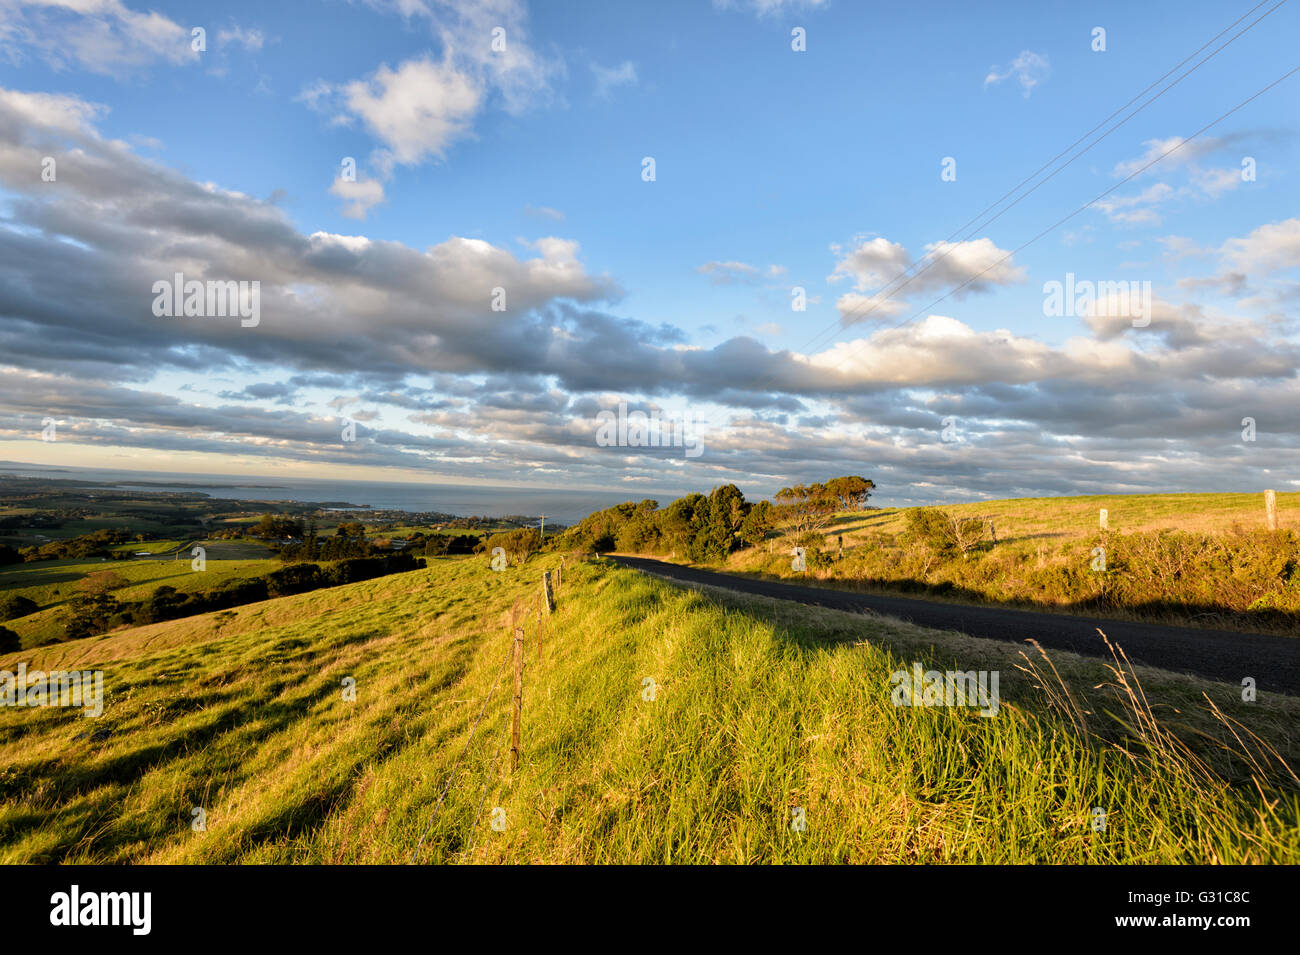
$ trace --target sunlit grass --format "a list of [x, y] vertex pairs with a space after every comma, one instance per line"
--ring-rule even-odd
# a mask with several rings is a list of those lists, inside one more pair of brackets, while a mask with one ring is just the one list
[[[1190, 771], [1127, 713], [1125, 692], [1100, 660], [1053, 653], [1051, 660], [1084, 714], [1085, 726], [1065, 712], [1016, 646], [927, 631], [911, 625], [723, 593], [699, 594], [605, 564], [568, 561], [556, 615], [547, 619], [538, 661], [536, 603], [540, 571], [558, 564], [555, 556], [495, 574], [484, 560], [434, 561], [428, 569], [31, 651], [20, 656], [34, 667], [103, 667], [109, 698], [99, 721], [57, 710], [0, 710], [0, 861], [165, 862], [405, 862], [429, 828], [420, 862], [1231, 862], [1300, 861], [1297, 795], [1280, 783], [1277, 766], [1251, 766], [1200, 694], [1294, 761], [1300, 702], [1275, 695], [1244, 705], [1239, 688], [1137, 668], [1153, 714], [1186, 736], [1214, 775]], [[915, 660], [938, 669], [999, 669], [1003, 705], [992, 719], [964, 709], [894, 707], [888, 675]], [[518, 771], [508, 773], [509, 668], [485, 710], [482, 706], [510, 651], [512, 611], [527, 633], [522, 756]], [[485, 713], [433, 824], [434, 808], [480, 711]], [[191, 830], [191, 809], [205, 808], [207, 831]], [[1107, 810], [1106, 831], [1092, 831], [1092, 808]], [[356, 679], [356, 703], [342, 699], [343, 677]], [[100, 741], [73, 738], [94, 728], [112, 730]], [[803, 809], [805, 831], [791, 829], [794, 809]]]

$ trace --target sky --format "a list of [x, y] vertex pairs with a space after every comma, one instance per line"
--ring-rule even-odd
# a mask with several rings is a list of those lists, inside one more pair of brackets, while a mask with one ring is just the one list
[[[126, 0], [0, 0], [0, 460], [61, 466], [620, 490], [702, 490], [731, 481], [753, 496], [847, 472], [873, 478], [885, 503], [1146, 491], [1300, 489], [1300, 144], [1300, 73], [1300, 16], [1300, 2], [1003, 3], [746, 0], [638, 3], [433, 0], [334, 0], [199, 4]], [[678, 444], [641, 441], [637, 414], [653, 415]], [[221, 308], [232, 281], [244, 311]]]

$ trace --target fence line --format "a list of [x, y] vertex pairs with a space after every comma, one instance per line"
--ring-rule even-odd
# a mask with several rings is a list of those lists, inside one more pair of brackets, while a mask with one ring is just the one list
[[502, 663], [498, 670], [495, 682], [488, 694], [472, 727], [464, 747], [454, 763], [446, 784], [439, 798], [430, 821], [411, 856], [410, 864], [413, 864], [435, 822], [445, 798], [451, 787], [460, 764], [471, 743], [488, 705], [499, 684], [509, 656]]
[[[515, 692], [512, 709], [512, 720], [503, 721], [503, 729], [485, 778], [480, 799], [463, 853], [468, 853], [472, 847], [484, 804], [499, 758], [506, 729], [511, 729], [512, 772], [517, 766], [520, 749], [524, 627], [518, 626], [522, 598], [516, 600], [511, 613], [511, 628], [513, 636], [510, 645], [510, 652], [499, 668], [492, 687], [485, 698], [464, 745], [453, 766], [427, 826], [411, 856], [410, 864], [414, 863], [434, 825], [454, 781], [460, 765], [470, 746], [487, 708], [499, 685], [507, 663], [513, 660], [515, 665]], [[544, 618], [542, 612], [543, 596], [547, 607], [547, 614], [554, 612], [556, 600], [551, 588], [551, 575], [548, 570], [543, 576], [542, 591], [536, 596], [534, 605], [538, 629], [537, 634], [539, 662], [541, 658], [541, 647], [544, 630]]]

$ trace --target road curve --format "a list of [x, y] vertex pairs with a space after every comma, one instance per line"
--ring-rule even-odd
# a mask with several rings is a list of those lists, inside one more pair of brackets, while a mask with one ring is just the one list
[[1032, 637], [1044, 646], [1092, 656], [1110, 656], [1096, 630], [1100, 628], [1135, 662], [1174, 671], [1190, 673], [1239, 685], [1243, 677], [1254, 677], [1259, 691], [1300, 695], [1300, 638], [1191, 628], [1008, 609], [999, 607], [962, 605], [911, 598], [867, 594], [773, 582], [718, 573], [646, 558], [608, 555], [624, 566], [687, 584], [706, 585], [783, 600], [853, 612], [871, 611], [928, 628], [957, 631], [971, 636], [1019, 643]]

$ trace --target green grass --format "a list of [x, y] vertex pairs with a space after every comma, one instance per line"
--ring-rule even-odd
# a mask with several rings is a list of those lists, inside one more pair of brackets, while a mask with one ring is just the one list
[[20, 593], [35, 601], [41, 608], [35, 613], [3, 623], [19, 635], [26, 647], [62, 638], [64, 607], [77, 594], [76, 583], [90, 573], [109, 571], [127, 580], [129, 584], [111, 592], [122, 602], [145, 599], [159, 586], [165, 584], [183, 593], [212, 589], [227, 580], [257, 576], [283, 566], [279, 560], [264, 556], [270, 552], [258, 545], [249, 546], [241, 542], [214, 541], [202, 543], [207, 551], [206, 569], [201, 572], [193, 571], [189, 549], [179, 559], [75, 560], [38, 561], [0, 567], [0, 593]]
[[[699, 594], [599, 562], [568, 562], [557, 608], [538, 647], [535, 607], [540, 570], [558, 563], [554, 556], [497, 574], [481, 560], [434, 560], [427, 569], [23, 653], [33, 668], [103, 668], [108, 700], [98, 722], [65, 711], [0, 709], [0, 862], [406, 862], [428, 827], [421, 862], [1300, 862], [1300, 801], [1281, 764], [1259, 744], [1238, 745], [1201, 694], [1291, 760], [1299, 750], [1300, 700], [1267, 695], [1244, 705], [1238, 688], [1140, 668], [1119, 668], [1125, 682], [1140, 678], [1150, 705], [1143, 709], [1100, 661], [1056, 652], [1050, 660], [1072, 695], [1067, 703], [1051, 669], [1016, 646], [929, 631], [892, 621], [721, 593]], [[941, 669], [997, 669], [1002, 673], [1000, 714], [990, 720], [961, 709], [893, 707], [888, 674], [917, 659]], [[511, 624], [518, 619], [526, 629], [522, 753], [518, 771], [507, 773]], [[466, 751], [435, 821], [434, 809], [462, 750]], [[1105, 833], [1090, 828], [1095, 805], [1109, 811]], [[207, 831], [189, 828], [195, 806], [206, 809]], [[356, 680], [356, 702], [341, 699], [343, 677]], [[806, 832], [791, 831], [794, 808], [806, 812]], [[99, 741], [74, 738], [92, 728], [112, 731]], [[655, 699], [643, 699], [644, 679], [656, 682]], [[1164, 725], [1190, 741], [1182, 749]]]

